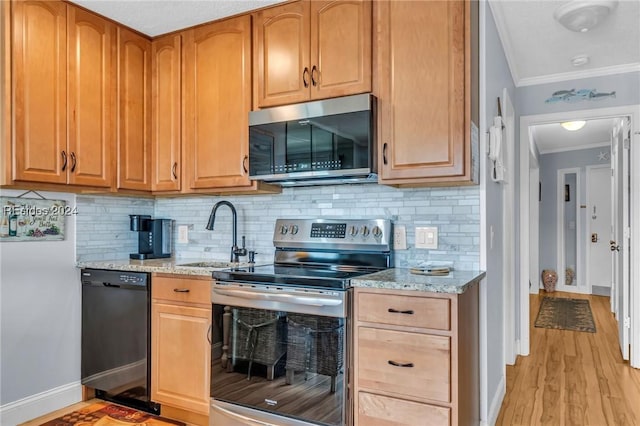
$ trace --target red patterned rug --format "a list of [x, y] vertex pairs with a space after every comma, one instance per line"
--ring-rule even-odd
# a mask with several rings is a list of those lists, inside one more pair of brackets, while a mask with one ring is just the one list
[[106, 402], [99, 402], [61, 416], [60, 417], [42, 424], [41, 426], [166, 426], [185, 426], [185, 423], [160, 417], [144, 412], [114, 404]]

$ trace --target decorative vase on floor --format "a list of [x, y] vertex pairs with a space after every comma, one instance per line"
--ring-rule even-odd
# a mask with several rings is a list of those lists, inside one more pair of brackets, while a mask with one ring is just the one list
[[557, 274], [554, 270], [548, 269], [542, 270], [542, 277], [544, 288], [546, 292], [554, 292], [556, 287], [557, 279]]

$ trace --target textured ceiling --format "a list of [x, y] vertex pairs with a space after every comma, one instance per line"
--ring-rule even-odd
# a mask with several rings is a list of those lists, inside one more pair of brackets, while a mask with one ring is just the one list
[[[556, 0], [529, 0], [525, 1], [503, 0], [488, 0], [493, 13], [514, 80], [517, 86], [559, 81], [599, 75], [604, 75], [640, 69], [640, 0], [620, 0], [611, 14], [597, 27], [585, 33], [574, 32], [565, 28], [554, 19], [553, 14], [558, 7], [569, 2]], [[585, 54], [590, 56], [590, 63], [580, 67], [574, 67], [571, 62], [572, 57]]]
[[127, 26], [149, 36], [156, 36], [211, 21], [238, 14], [251, 10], [282, 2], [284, 0], [107, 0], [72, 0], [72, 2]]

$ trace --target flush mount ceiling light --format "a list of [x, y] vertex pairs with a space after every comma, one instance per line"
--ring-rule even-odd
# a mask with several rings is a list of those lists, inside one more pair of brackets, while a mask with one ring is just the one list
[[617, 5], [618, 0], [572, 0], [562, 5], [555, 10], [554, 17], [558, 22], [568, 29], [575, 32], [586, 32], [600, 24], [603, 20], [607, 18], [610, 13]]
[[562, 122], [561, 125], [563, 128], [569, 131], [575, 131], [579, 130], [585, 126], [586, 122], [587, 121], [572, 121], [568, 122]]

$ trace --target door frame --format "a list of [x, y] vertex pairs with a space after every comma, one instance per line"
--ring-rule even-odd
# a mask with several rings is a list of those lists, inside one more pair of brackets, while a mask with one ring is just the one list
[[[538, 253], [530, 253], [529, 246], [529, 222], [530, 216], [529, 207], [529, 148], [532, 138], [530, 127], [536, 125], [554, 123], [579, 119], [594, 119], [627, 116], [631, 117], [631, 165], [640, 165], [640, 105], [630, 105], [626, 106], [581, 110], [546, 114], [524, 115], [520, 117], [520, 153], [518, 175], [520, 186], [519, 206], [520, 210], [519, 218], [520, 258], [518, 262], [519, 272], [520, 296], [519, 304], [520, 312], [520, 355], [528, 355], [530, 350], [530, 334], [529, 329], [530, 315], [529, 298], [530, 254], [538, 258]], [[631, 355], [630, 366], [640, 369], [640, 167], [636, 166], [631, 169], [631, 252], [633, 256], [631, 263], [630, 313], [632, 330], [637, 331], [631, 333]]]
[[[611, 170], [611, 156], [609, 153], [609, 164], [604, 164], [590, 165], [585, 167], [586, 197], [587, 212], [586, 213], [585, 236], [584, 244], [585, 252], [585, 272], [584, 276], [586, 287], [590, 295], [592, 292], [592, 287], [593, 283], [591, 282], [588, 265], [591, 250], [590, 237], [592, 233], [591, 222], [589, 219], [591, 213], [589, 210], [589, 206], [593, 205], [592, 200], [590, 172], [594, 170], [603, 169]], [[610, 289], [610, 294], [611, 300], [613, 300], [613, 296]], [[611, 210], [611, 206], [609, 206], [609, 210]], [[612, 216], [610, 220], [614, 220]], [[611, 174], [609, 171], [609, 178]], [[608, 238], [611, 235], [607, 235]], [[611, 288], [611, 283], [609, 283]]]

